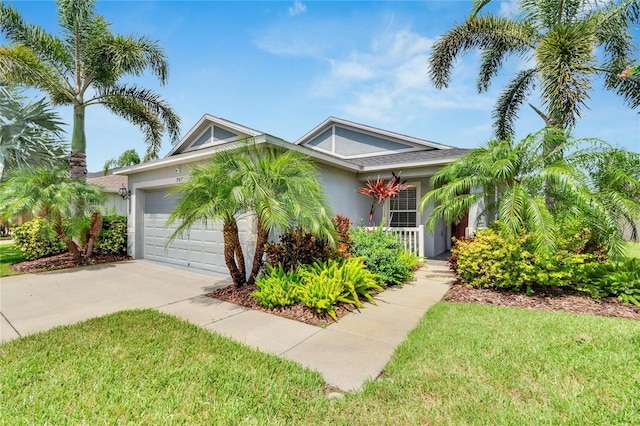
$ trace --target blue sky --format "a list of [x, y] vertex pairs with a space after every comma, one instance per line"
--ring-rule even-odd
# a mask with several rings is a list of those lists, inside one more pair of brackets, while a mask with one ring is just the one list
[[[475, 91], [476, 54], [468, 54], [456, 66], [450, 89], [436, 90], [427, 77], [427, 59], [433, 42], [468, 14], [471, 2], [461, 1], [342, 2], [334, 1], [98, 1], [97, 11], [111, 21], [113, 32], [143, 34], [159, 41], [165, 50], [171, 65], [168, 85], [160, 87], [152, 77], [129, 80], [158, 91], [181, 116], [183, 136], [206, 112], [294, 142], [330, 115], [458, 147], [476, 147], [491, 137], [491, 111], [505, 79], [522, 65], [516, 60], [510, 61], [488, 92], [480, 95]], [[640, 153], [640, 115], [625, 106], [620, 98], [600, 90], [601, 82], [596, 82], [597, 89], [573, 132], [577, 137], [596, 137]], [[145, 152], [144, 136], [137, 128], [100, 107], [92, 106], [87, 111], [87, 158], [90, 171], [99, 171], [107, 159], [119, 156], [126, 149], [134, 148], [141, 154]], [[57, 34], [56, 9], [53, 1], [14, 1], [26, 20]], [[527, 107], [523, 107], [516, 128], [519, 137], [542, 128], [542, 121]], [[515, 6], [506, 0], [494, 6], [508, 14]], [[71, 123], [70, 106], [59, 110], [65, 122]], [[170, 142], [164, 141], [161, 157], [170, 150]], [[529, 102], [540, 105], [533, 96]]]

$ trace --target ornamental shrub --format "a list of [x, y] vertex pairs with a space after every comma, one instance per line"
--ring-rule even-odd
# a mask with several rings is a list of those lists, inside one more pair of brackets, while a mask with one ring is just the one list
[[98, 237], [95, 248], [100, 253], [118, 255], [123, 255], [127, 253], [127, 216], [122, 216], [113, 215], [111, 216], [103, 216], [102, 229]]
[[413, 258], [402, 255], [405, 251], [403, 244], [398, 240], [396, 234], [392, 232], [386, 232], [382, 226], [369, 230], [361, 227], [351, 228], [351, 237], [353, 244], [351, 250], [351, 254], [355, 257], [360, 257], [364, 259], [364, 262], [368, 270], [380, 277], [381, 282], [387, 285], [399, 285], [413, 278], [412, 270], [413, 264]]
[[456, 261], [456, 276], [464, 284], [481, 288], [496, 288], [520, 291], [525, 290], [529, 291], [536, 286], [575, 286], [586, 281], [586, 266], [596, 258], [591, 254], [576, 254], [560, 248], [551, 254], [536, 253], [533, 249], [533, 239], [529, 233], [515, 238], [492, 229], [478, 231], [474, 239], [457, 240], [451, 251]]
[[292, 305], [297, 301], [295, 294], [296, 286], [301, 284], [300, 275], [294, 270], [286, 272], [281, 265], [275, 267], [267, 266], [265, 273], [258, 278], [255, 283], [257, 290], [250, 294], [258, 300], [261, 305], [270, 308]]
[[36, 218], [21, 225], [16, 225], [13, 227], [14, 239], [16, 248], [24, 254], [27, 260], [33, 260], [48, 256], [50, 256], [65, 252], [67, 249], [65, 245], [55, 232], [51, 225], [44, 218]]
[[640, 259], [634, 258], [622, 258], [618, 259], [610, 259], [603, 263], [594, 263], [587, 268], [588, 282], [585, 287], [595, 298], [608, 297], [613, 296], [618, 297], [621, 301], [634, 304], [640, 307]]
[[316, 261], [323, 262], [329, 258], [332, 252], [331, 248], [324, 239], [317, 237], [301, 228], [296, 228], [286, 232], [281, 235], [278, 243], [270, 243], [266, 245], [267, 265], [274, 267], [280, 265], [286, 271], [294, 270], [303, 265], [309, 265]]

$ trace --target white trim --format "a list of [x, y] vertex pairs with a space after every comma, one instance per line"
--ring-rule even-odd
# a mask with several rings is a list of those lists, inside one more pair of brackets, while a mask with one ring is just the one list
[[[209, 114], [204, 114], [198, 121], [185, 135], [169, 152], [165, 157], [165, 159], [181, 151], [185, 146], [188, 147], [191, 142], [193, 135], [199, 129], [208, 121], [210, 125], [219, 125], [219, 127], [226, 128], [235, 133], [252, 137], [254, 137], [265, 133], [230, 121], [222, 118], [213, 116]], [[202, 135], [202, 131], [197, 134]]]
[[[237, 148], [235, 142], [228, 142], [223, 144], [214, 146], [207, 148], [179, 154], [161, 159], [148, 162], [133, 166], [122, 168], [114, 172], [114, 174], [121, 175], [129, 175], [159, 169], [166, 167], [192, 163], [193, 162], [206, 160], [212, 156], [217, 151]], [[320, 161], [334, 166], [343, 169], [357, 173], [361, 171], [361, 167], [356, 165], [310, 149], [303, 146], [298, 146], [274, 137], [262, 134], [252, 138], [256, 144], [266, 143], [291, 150], [295, 150]]]
[[402, 153], [411, 152], [423, 151], [425, 147], [410, 147], [406, 149], [399, 150], [395, 150], [383, 149], [380, 151], [364, 154], [359, 154], [346, 156], [335, 152], [335, 138], [332, 138], [332, 148], [334, 151], [329, 151], [325, 149], [319, 147], [306, 144], [300, 145], [308, 148], [314, 150], [321, 152], [343, 159], [354, 159], [372, 157]]

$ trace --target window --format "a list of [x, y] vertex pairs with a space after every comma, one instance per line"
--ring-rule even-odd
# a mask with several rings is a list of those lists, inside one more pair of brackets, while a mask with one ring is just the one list
[[395, 197], [389, 199], [389, 215], [388, 222], [391, 227], [417, 227], [420, 222], [420, 219], [418, 209], [418, 199], [420, 188], [420, 183], [409, 183], [411, 187], [401, 192]]

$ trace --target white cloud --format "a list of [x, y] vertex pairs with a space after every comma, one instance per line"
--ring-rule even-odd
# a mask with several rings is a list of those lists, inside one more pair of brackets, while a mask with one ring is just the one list
[[519, 5], [515, 1], [509, 0], [503, 0], [500, 5], [499, 15], [505, 17], [512, 17], [517, 16], [520, 12]]
[[305, 12], [306, 10], [306, 5], [304, 4], [300, 1], [299, 0], [295, 0], [292, 6], [288, 8], [289, 15], [292, 16], [296, 16], [301, 14]]
[[350, 118], [376, 125], [402, 125], [418, 118], [430, 110], [451, 109], [488, 111], [493, 107], [493, 97], [476, 95], [472, 76], [464, 72], [465, 67], [459, 66], [454, 70], [455, 88], [440, 91], [434, 88], [428, 77], [428, 57], [433, 40], [406, 29], [380, 34], [372, 40], [368, 49], [352, 51], [347, 55], [328, 60], [330, 67], [327, 73], [317, 78], [310, 90], [314, 96], [335, 101], [333, 106]]

